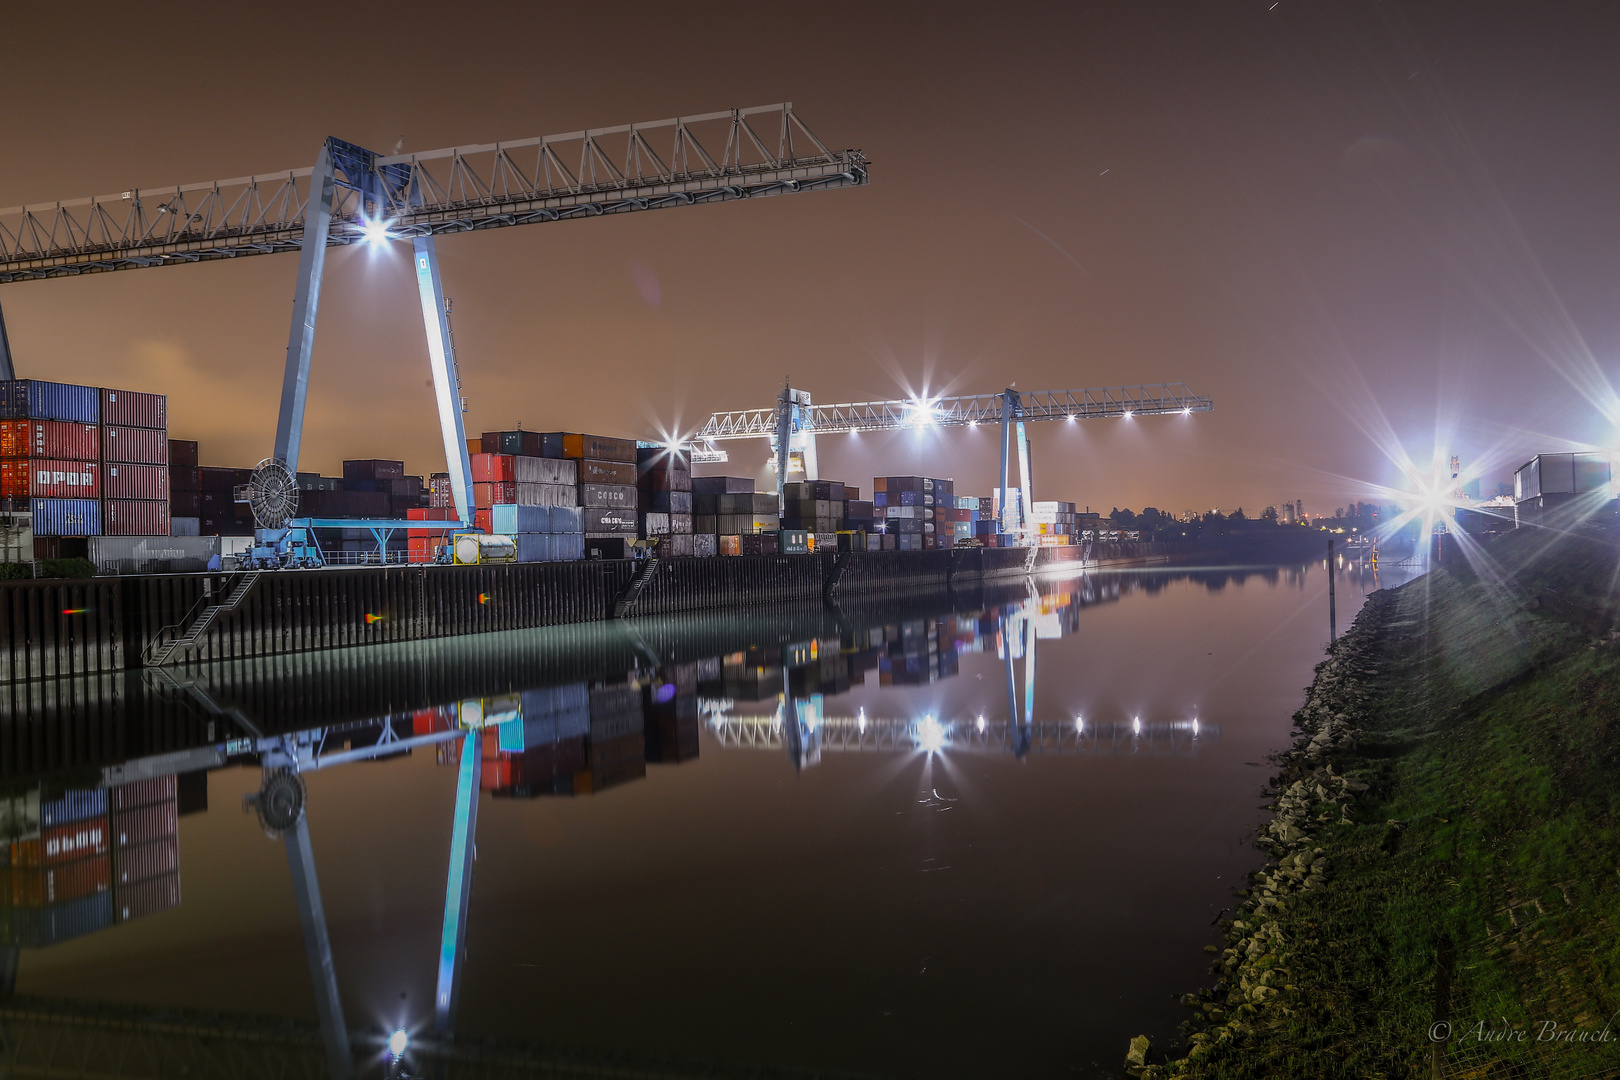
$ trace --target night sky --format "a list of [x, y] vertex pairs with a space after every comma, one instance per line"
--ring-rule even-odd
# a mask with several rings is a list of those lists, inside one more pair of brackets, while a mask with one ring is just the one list
[[[516, 426], [646, 437], [696, 428], [712, 410], [768, 405], [785, 375], [824, 403], [908, 395], [1181, 381], [1216, 400], [1212, 414], [1034, 427], [1036, 495], [1100, 507], [1258, 509], [1301, 497], [1313, 513], [1404, 484], [1391, 460], [1406, 452], [1418, 472], [1454, 452], [1488, 489], [1534, 452], [1620, 443], [1613, 390], [1620, 307], [1620, 128], [1620, 18], [1612, 4], [1245, 2], [1012, 5], [417, 5], [12, 5], [5, 23], [0, 206], [310, 166], [328, 133], [386, 152], [509, 139], [788, 100], [829, 146], [862, 148], [873, 162], [870, 187], [445, 237], [439, 242], [473, 431]], [[270, 453], [297, 258], [281, 256], [0, 287], [20, 375], [167, 392], [173, 437], [201, 439], [204, 464], [250, 465]], [[444, 467], [407, 247], [334, 250], [328, 260], [301, 468], [335, 472], [342, 457], [403, 457], [413, 473]], [[953, 430], [822, 440], [822, 475], [866, 486], [878, 472], [954, 476], [958, 492], [987, 493], [995, 471], [989, 432]], [[732, 442], [734, 473], [758, 470], [765, 445]]]

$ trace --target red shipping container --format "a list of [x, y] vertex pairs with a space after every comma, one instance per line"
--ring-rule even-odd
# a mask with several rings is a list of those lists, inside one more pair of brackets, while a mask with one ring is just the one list
[[473, 529], [488, 534], [492, 534], [491, 508], [486, 507], [473, 510]]
[[101, 460], [105, 462], [139, 463], [163, 465], [168, 465], [168, 442], [165, 431], [158, 429], [102, 426], [101, 431]]
[[166, 395], [103, 388], [100, 393], [101, 401], [101, 421], [103, 425], [124, 426], [153, 429], [166, 429]]
[[59, 460], [74, 460], [95, 461], [101, 458], [100, 427], [95, 425], [39, 420], [0, 421], [0, 458], [17, 458], [32, 457]]
[[166, 501], [123, 499], [109, 499], [103, 502], [102, 529], [104, 536], [169, 536], [172, 528], [170, 504]]
[[178, 871], [178, 848], [177, 837], [170, 837], [159, 841], [115, 850], [113, 862], [113, 879], [119, 887]]
[[[453, 509], [434, 507], [414, 507], [406, 509], [406, 520], [427, 521], [456, 521], [457, 517]], [[449, 533], [444, 530], [431, 531], [426, 529], [407, 529], [407, 539], [411, 541], [425, 541], [424, 551], [431, 547], [448, 541]], [[428, 561], [425, 557], [421, 560], [412, 559], [411, 561]]]
[[53, 866], [92, 856], [106, 854], [108, 839], [106, 818], [93, 818], [45, 829], [38, 838], [16, 841], [11, 844], [11, 862], [13, 866]]
[[5, 872], [9, 879], [7, 891], [11, 905], [19, 907], [38, 907], [67, 901], [107, 890], [110, 886], [110, 868], [107, 856], [101, 855], [49, 867], [14, 867]]
[[112, 842], [118, 849], [150, 843], [177, 834], [177, 805], [171, 803], [162, 803], [114, 814], [112, 818]]
[[166, 775], [110, 787], [109, 792], [109, 807], [114, 814], [157, 803], [171, 803], [176, 801], [178, 788], [175, 775]]
[[191, 440], [171, 440], [169, 442], [169, 459], [171, 464], [194, 467], [199, 465], [199, 445], [197, 441]]
[[105, 499], [169, 500], [170, 496], [169, 467], [162, 465], [119, 464], [106, 464], [103, 480]]
[[120, 923], [180, 906], [180, 885], [178, 873], [165, 875], [115, 890], [115, 919]]
[[506, 455], [485, 453], [470, 455], [472, 480], [476, 483], [495, 483], [512, 482], [516, 480], [512, 455]]
[[449, 534], [443, 534], [436, 537], [424, 536], [418, 537], [414, 536], [407, 538], [407, 563], [434, 563], [438, 551], [450, 543]]
[[101, 497], [101, 466], [95, 462], [54, 460], [35, 458], [0, 460], [0, 496], [8, 498], [79, 498], [92, 499]]
[[515, 482], [488, 483], [478, 482], [473, 484], [474, 490], [474, 506], [481, 508], [487, 508], [497, 504], [515, 504], [517, 500], [517, 486]]
[[509, 760], [485, 760], [480, 762], [481, 774], [481, 789], [490, 791], [503, 790], [512, 787], [512, 766]]
[[[169, 473], [169, 486], [171, 492], [194, 491], [201, 491], [200, 476], [200, 469], [194, 465], [179, 464], [172, 462], [168, 467]], [[171, 453], [174, 445], [171, 441]]]

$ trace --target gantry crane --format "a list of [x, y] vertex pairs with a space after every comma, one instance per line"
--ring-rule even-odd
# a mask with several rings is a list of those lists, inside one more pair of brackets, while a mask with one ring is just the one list
[[[868, 162], [859, 150], [832, 151], [808, 130], [789, 102], [506, 142], [461, 146], [421, 153], [382, 155], [336, 138], [326, 139], [312, 168], [170, 187], [126, 190], [118, 194], [0, 210], [0, 283], [298, 251], [300, 260], [273, 453], [258, 465], [247, 493], [262, 542], [285, 544], [294, 527], [366, 526], [381, 539], [407, 522], [298, 519], [296, 472], [326, 249], [363, 242], [411, 241], [450, 483], [461, 528], [470, 520], [471, 470], [462, 423], [462, 399], [435, 246], [436, 235], [867, 184]], [[14, 378], [11, 354], [0, 317], [0, 378]], [[412, 528], [456, 526], [411, 521]]]
[[[798, 455], [806, 480], [818, 479], [816, 435], [1000, 423], [999, 500], [1002, 534], [1017, 534], [1026, 528], [1032, 513], [1031, 476], [1026, 422], [1100, 419], [1210, 411], [1212, 399], [1192, 394], [1183, 382], [1056, 391], [1018, 391], [1015, 384], [996, 394], [887, 400], [815, 406], [808, 393], [785, 384], [774, 407], [715, 413], [692, 437], [694, 463], [726, 461], [728, 455], [714, 443], [732, 439], [763, 438], [772, 440], [779, 498], [794, 456]], [[1009, 439], [1016, 436], [1020, 499], [1015, 509], [1009, 500]]]

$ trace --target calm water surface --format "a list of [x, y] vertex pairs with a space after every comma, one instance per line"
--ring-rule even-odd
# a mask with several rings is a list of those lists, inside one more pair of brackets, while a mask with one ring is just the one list
[[[1175, 997], [1204, 983], [1214, 920], [1258, 855], [1250, 845], [1268, 753], [1280, 746], [1327, 639], [1326, 570], [1314, 567], [1104, 573], [968, 597], [913, 600], [868, 610], [767, 612], [544, 631], [195, 669], [179, 686], [147, 681], [116, 704], [170, 758], [87, 751], [117, 779], [231, 757], [178, 783], [178, 903], [147, 897], [126, 919], [119, 885], [105, 922], [92, 912], [51, 944], [28, 938], [17, 961], [16, 992], [70, 1002], [142, 1003], [317, 1021], [321, 1014], [295, 892], [296, 832], [269, 836], [250, 806], [269, 763], [298, 758], [307, 790], [306, 834], [345, 1025], [369, 1036], [403, 1026], [431, 1040], [437, 1018], [458, 1036], [521, 1040], [678, 1062], [759, 1062], [903, 1077], [1116, 1076], [1129, 1036], [1146, 1031], [1163, 1046], [1183, 1016]], [[1403, 579], [1343, 570], [1337, 580], [1340, 628], [1347, 627], [1367, 590]], [[465, 894], [449, 890], [458, 823], [476, 849]], [[459, 964], [440, 966], [447, 922], [464, 927]], [[408, 754], [366, 759], [389, 738], [418, 740]], [[442, 969], [455, 998], [436, 1008]]]

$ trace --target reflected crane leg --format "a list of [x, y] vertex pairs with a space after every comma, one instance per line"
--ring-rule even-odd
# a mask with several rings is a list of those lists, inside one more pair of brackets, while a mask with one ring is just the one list
[[459, 520], [470, 523], [472, 486], [470, 464], [462, 412], [459, 377], [450, 328], [448, 307], [444, 296], [433, 236], [427, 235], [413, 239], [413, 257], [429, 351], [431, 370], [454, 501]]
[[333, 1076], [345, 1080], [355, 1074], [330, 946], [327, 923], [321, 898], [306, 818], [301, 814], [295, 824], [283, 833], [314, 988], [321, 1027]]
[[1013, 728], [1019, 727], [1019, 715], [1017, 703], [1013, 650], [1010, 625], [1004, 615], [1001, 620], [1001, 633], [1005, 663], [1005, 675], [1009, 714], [1009, 725]]
[[1033, 722], [1033, 710], [1035, 694], [1036, 650], [1036, 636], [1033, 622], [1025, 619], [1025, 694], [1024, 723], [1030, 726]]
[[15, 946], [0, 947], [0, 997], [8, 997], [14, 993], [20, 958], [20, 948]]
[[480, 731], [470, 731], [462, 744], [435, 1000], [435, 1030], [444, 1037], [452, 1036], [461, 980], [461, 967], [465, 946], [465, 932], [475, 848], [480, 752]]

